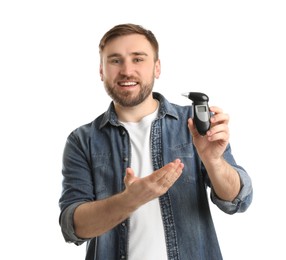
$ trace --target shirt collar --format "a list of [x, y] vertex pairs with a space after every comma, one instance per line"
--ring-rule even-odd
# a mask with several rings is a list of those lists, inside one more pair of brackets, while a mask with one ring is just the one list
[[[166, 116], [167, 115], [175, 118], [176, 120], [179, 117], [177, 112], [175, 109], [173, 104], [169, 103], [167, 99], [161, 94], [157, 92], [153, 92], [153, 97], [158, 100], [160, 105], [159, 106], [158, 117], [156, 118], [160, 119]], [[114, 104], [112, 101], [107, 111], [103, 114], [103, 117], [101, 122], [100, 127], [101, 128], [108, 124], [108, 123], [115, 126], [119, 126], [120, 124], [117, 115], [115, 111]]]

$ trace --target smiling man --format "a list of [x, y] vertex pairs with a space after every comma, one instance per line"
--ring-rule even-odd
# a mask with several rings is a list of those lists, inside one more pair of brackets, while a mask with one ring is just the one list
[[154, 82], [160, 75], [159, 46], [154, 34], [141, 26], [133, 24], [121, 24], [112, 28], [104, 35], [99, 44], [100, 54], [100, 75], [107, 93], [113, 99], [107, 111], [88, 124], [78, 128], [69, 135], [64, 151], [62, 172], [63, 176], [63, 189], [60, 201], [60, 223], [65, 240], [79, 245], [87, 241], [86, 260], [116, 260], [120, 259], [141, 260], [157, 260], [222, 259], [221, 253], [209, 207], [206, 188], [211, 188], [211, 200], [225, 213], [232, 214], [245, 211], [252, 202], [252, 186], [250, 177], [242, 167], [236, 164], [230, 148], [228, 123], [230, 117], [217, 107], [211, 107], [212, 116], [210, 129], [205, 136], [200, 136], [192, 120], [192, 107], [171, 104], [160, 94], [153, 91]]
[[[157, 103], [151, 95], [155, 78], [159, 78], [160, 72], [160, 60], [156, 58], [155, 52], [152, 46], [144, 35], [136, 34], [132, 34], [113, 39], [101, 52], [101, 57], [100, 74], [107, 92], [110, 95], [114, 102], [117, 112], [123, 109], [139, 112], [138, 118], [130, 119], [138, 121], [146, 114], [148, 114], [153, 111], [157, 107]], [[137, 109], [132, 109], [132, 107], [136, 107]]]

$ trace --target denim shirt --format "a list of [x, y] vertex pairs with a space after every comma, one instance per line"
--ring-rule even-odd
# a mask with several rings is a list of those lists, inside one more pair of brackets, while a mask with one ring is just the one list
[[[63, 156], [63, 189], [59, 204], [61, 210], [60, 219], [61, 230], [66, 241], [79, 245], [87, 241], [86, 260], [109, 260], [128, 259], [128, 244], [129, 220], [127, 219], [101, 236], [89, 239], [82, 239], [76, 236], [73, 225], [73, 217], [74, 211], [81, 203], [107, 198], [124, 190], [124, 178], [126, 169], [131, 163], [131, 147], [128, 133], [119, 122], [112, 102], [109, 109], [89, 124], [80, 127], [72, 132], [67, 140]], [[153, 93], [154, 98], [158, 99], [160, 103], [158, 115], [151, 125], [151, 152], [154, 171], [177, 158], [181, 159], [184, 164], [183, 174], [167, 192], [159, 198], [163, 221], [168, 258], [170, 260], [217, 260], [222, 258], [209, 206], [207, 187], [212, 187], [206, 171], [197, 153], [192, 141], [192, 136], [187, 126], [187, 121], [192, 115], [192, 107], [175, 105], [170, 103], [159, 93]], [[236, 169], [239, 174], [241, 183], [241, 190], [237, 197], [231, 202], [220, 200], [211, 188], [210, 195], [211, 201], [227, 214], [233, 214], [237, 212], [244, 212], [252, 202], [252, 186], [250, 177], [242, 167], [236, 164], [229, 144], [224, 152], [224, 159]], [[147, 250], [149, 241], [145, 241]]]

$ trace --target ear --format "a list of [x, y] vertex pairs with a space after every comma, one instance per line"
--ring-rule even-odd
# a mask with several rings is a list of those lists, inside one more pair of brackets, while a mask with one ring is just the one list
[[161, 66], [160, 59], [158, 59], [155, 63], [155, 78], [158, 79], [161, 73]]
[[99, 70], [101, 81], [103, 81], [103, 68], [102, 63], [100, 63], [100, 67]]

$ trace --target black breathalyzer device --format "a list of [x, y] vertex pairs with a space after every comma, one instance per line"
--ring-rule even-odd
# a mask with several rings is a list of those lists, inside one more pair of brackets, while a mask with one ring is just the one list
[[196, 128], [200, 135], [205, 135], [206, 133], [210, 128], [211, 123], [210, 122], [210, 117], [211, 115], [209, 109], [208, 103], [209, 99], [207, 95], [203, 93], [197, 92], [189, 92], [187, 93], [181, 94], [193, 101], [192, 107], [193, 109], [193, 118]]

